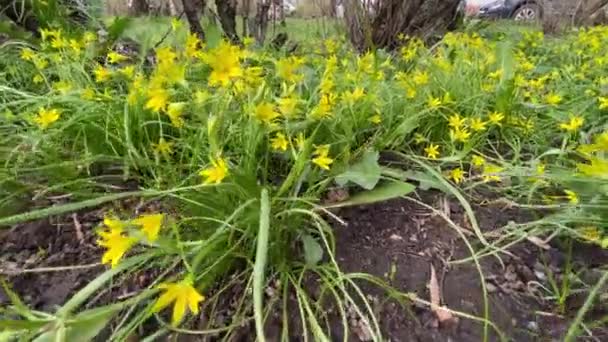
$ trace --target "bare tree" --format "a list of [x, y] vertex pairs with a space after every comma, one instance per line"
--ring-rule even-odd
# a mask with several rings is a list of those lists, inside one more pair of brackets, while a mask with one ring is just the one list
[[148, 2], [145, 0], [129, 0], [127, 4], [128, 10], [130, 15], [135, 16], [144, 14], [148, 12]]
[[225, 34], [229, 40], [235, 44], [240, 44], [240, 40], [238, 35], [236, 31], [236, 14], [237, 0], [216, 0], [215, 2], [219, 17], [222, 28]]
[[244, 0], [243, 3], [242, 27], [242, 37], [245, 37], [249, 35], [248, 28], [249, 16], [251, 9], [251, 0]]
[[441, 35], [447, 31], [455, 28], [458, 18], [458, 7], [461, 0], [344, 0], [345, 16], [351, 41], [358, 49], [363, 50], [375, 48], [395, 48], [398, 44], [399, 35], [417, 36], [426, 41]]
[[258, 44], [263, 44], [265, 40], [268, 23], [268, 13], [271, 5], [270, 0], [257, 0], [256, 7], [256, 14], [254, 24], [252, 28], [254, 36]]
[[199, 14], [199, 5], [201, 9], [205, 8], [205, 0], [182, 0], [183, 9], [188, 22], [190, 27], [190, 32], [198, 36], [201, 41], [205, 41], [205, 34], [203, 29], [201, 25]]

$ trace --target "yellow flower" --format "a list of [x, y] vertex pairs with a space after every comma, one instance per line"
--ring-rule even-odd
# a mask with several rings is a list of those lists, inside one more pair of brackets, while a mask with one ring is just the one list
[[119, 70], [123, 75], [129, 79], [133, 78], [133, 77], [135, 73], [135, 68], [133, 65], [129, 65], [124, 67]]
[[289, 97], [284, 97], [278, 100], [279, 111], [285, 116], [287, 117], [291, 116], [295, 113], [298, 102], [297, 98], [293, 96], [287, 96]]
[[228, 174], [228, 167], [226, 161], [220, 157], [216, 159], [214, 158], [211, 159], [211, 166], [199, 172], [199, 175], [205, 178], [204, 180], [204, 184], [209, 184], [213, 183], [218, 184], [222, 182], [226, 178]]
[[57, 121], [60, 117], [60, 112], [56, 109], [48, 109], [40, 108], [36, 117], [32, 120], [43, 130], [49, 127], [53, 123]]
[[279, 115], [275, 110], [273, 103], [263, 102], [256, 106], [254, 113], [254, 117], [260, 121], [267, 124], [271, 124]]
[[440, 98], [430, 96], [427, 101], [428, 108], [435, 109], [439, 108], [442, 104], [442, 102]]
[[459, 129], [465, 125], [467, 119], [465, 118], [460, 117], [460, 115], [458, 114], [454, 114], [448, 118], [448, 126], [453, 128], [454, 129], [458, 130]]
[[48, 66], [48, 62], [44, 57], [40, 56], [35, 56], [32, 62], [33, 62], [35, 66], [38, 70], [42, 70], [46, 68]]
[[293, 57], [279, 59], [275, 64], [276, 66], [276, 73], [278, 77], [288, 82], [297, 83], [303, 79], [303, 75], [297, 73], [299, 68], [303, 63], [303, 59], [295, 57], [291, 56]]
[[334, 94], [323, 94], [320, 99], [319, 104], [315, 107], [313, 111], [313, 115], [318, 118], [322, 118], [327, 117], [332, 115], [331, 112], [337, 96]]
[[548, 105], [552, 106], [556, 106], [562, 102], [562, 98], [559, 94], [551, 93], [545, 97], [545, 101]]
[[52, 88], [60, 93], [65, 95], [66, 94], [72, 89], [72, 85], [69, 81], [63, 80], [61, 80], [53, 83]]
[[565, 198], [566, 197], [570, 203], [575, 205], [579, 203], [579, 199], [577, 194], [574, 192], [570, 190], [564, 190], [565, 195], [566, 194]]
[[424, 151], [429, 159], [437, 159], [439, 155], [439, 146], [431, 143], [429, 146], [424, 149]]
[[182, 118], [183, 112], [183, 110], [185, 106], [185, 102], [181, 102], [177, 103], [170, 103], [168, 106], [167, 110], [167, 114], [170, 120], [172, 125], [177, 128], [180, 128], [184, 126], [184, 119]]
[[541, 162], [539, 162], [536, 166], [536, 174], [539, 175], [544, 175], [546, 170], [546, 165]]
[[301, 132], [300, 132], [295, 139], [296, 145], [298, 149], [302, 150], [304, 147], [306, 142], [306, 138], [305, 138], [303, 133]]
[[370, 122], [377, 125], [378, 123], [379, 125], [382, 121], [382, 118], [380, 114], [376, 114], [372, 116], [369, 119]]
[[312, 159], [312, 162], [318, 166], [323, 169], [328, 170], [330, 169], [330, 165], [335, 161], [333, 159], [328, 157], [329, 153], [329, 145], [325, 145], [321, 146], [318, 146], [314, 152], [315, 158]]
[[581, 163], [577, 164], [578, 170], [583, 174], [590, 177], [596, 177], [606, 179], [608, 179], [608, 159], [601, 159], [594, 157], [589, 158], [591, 164], [585, 164]]
[[191, 276], [177, 283], [162, 284], [157, 287], [165, 292], [157, 299], [151, 310], [154, 314], [162, 310], [174, 301], [172, 319], [172, 325], [177, 326], [181, 321], [185, 315], [187, 309], [194, 314], [198, 314], [199, 310], [199, 303], [203, 301], [204, 297], [193, 287], [193, 280]]
[[165, 109], [168, 103], [169, 99], [169, 94], [165, 89], [161, 88], [155, 88], [149, 89], [147, 95], [148, 99], [145, 105], [145, 108], [158, 112]]
[[127, 59], [127, 57], [118, 53], [114, 51], [112, 51], [107, 54], [107, 58], [109, 63], [114, 64], [119, 63]]
[[472, 130], [477, 132], [484, 131], [486, 128], [486, 122], [479, 118], [472, 118], [471, 121], [470, 126]]
[[488, 119], [491, 124], [501, 126], [502, 124], [500, 123], [504, 120], [505, 116], [504, 114], [496, 111], [491, 113], [490, 112]]
[[458, 168], [451, 170], [449, 176], [456, 184], [459, 184], [463, 182], [465, 178], [464, 177], [464, 172], [461, 168]]
[[412, 78], [414, 83], [419, 86], [425, 85], [429, 83], [429, 78], [430, 80], [429, 74], [426, 72], [420, 71], [416, 71], [413, 76]]
[[42, 83], [44, 80], [43, 76], [39, 74], [38, 74], [34, 76], [32, 81], [36, 84]]
[[82, 45], [78, 40], [74, 39], [70, 39], [69, 41], [69, 45], [73, 52], [77, 55], [79, 55], [81, 52], [83, 46]]
[[406, 88], [406, 97], [409, 99], [413, 99], [415, 98], [417, 94], [417, 90], [414, 87], [408, 86]]
[[570, 132], [574, 132], [578, 130], [579, 128], [583, 126], [584, 122], [584, 118], [579, 116], [570, 116], [570, 121], [565, 123], [562, 123], [558, 126], [562, 129]]
[[66, 38], [61, 37], [60, 33], [59, 32], [56, 36], [51, 39], [51, 47], [55, 48], [56, 49], [60, 49], [65, 47], [69, 44], [68, 43], [65, 39]]
[[157, 143], [152, 145], [154, 151], [167, 157], [172, 153], [173, 143], [171, 142], [167, 142], [162, 136]]
[[35, 54], [33, 50], [29, 48], [23, 48], [21, 51], [20, 57], [22, 60], [31, 61], [33, 60], [36, 55]]
[[141, 226], [142, 231], [148, 240], [148, 241], [153, 242], [157, 240], [159, 232], [161, 228], [164, 215], [162, 214], [146, 214], [148, 215], [143, 215], [131, 221], [131, 224], [138, 226]]
[[600, 110], [604, 110], [608, 109], [608, 97], [600, 97], [598, 98], [599, 104], [599, 108]]
[[83, 41], [87, 44], [94, 42], [96, 40], [96, 36], [95, 33], [91, 32], [85, 32], [83, 35]]
[[476, 167], [480, 167], [484, 165], [485, 163], [485, 159], [482, 157], [478, 155], [474, 155], [472, 158], [472, 165]]
[[335, 85], [335, 84], [332, 78], [330, 77], [324, 77], [321, 81], [320, 85], [319, 86], [320, 92], [323, 94], [327, 94], [331, 93]]
[[499, 175], [498, 174], [504, 170], [504, 168], [491, 164], [487, 164], [484, 166], [483, 173], [483, 179], [485, 182], [496, 181], [500, 181], [501, 179]]
[[363, 98], [365, 95], [364, 89], [360, 87], [356, 87], [353, 91], [345, 91], [342, 95], [344, 101], [350, 104], [352, 104]]
[[189, 32], [186, 40], [186, 44], [184, 52], [184, 55], [188, 58], [193, 58], [200, 57], [201, 55], [200, 49], [201, 45], [202, 45], [200, 40], [197, 35]]
[[284, 134], [279, 132], [275, 136], [275, 137], [271, 139], [271, 147], [276, 150], [282, 151], [286, 151], [288, 147], [288, 142]]
[[589, 226], [580, 229], [581, 234], [584, 239], [591, 242], [598, 242], [602, 239], [602, 235], [600, 231], [597, 227], [593, 226]]
[[137, 238], [129, 237], [124, 231], [124, 224], [122, 221], [108, 217], [104, 218], [104, 225], [108, 228], [97, 232], [100, 238], [97, 242], [98, 245], [107, 249], [102, 257], [102, 264], [111, 264], [112, 268], [116, 266], [127, 251], [137, 242]]
[[470, 139], [471, 134], [466, 128], [464, 129], [460, 129], [450, 130], [450, 133], [452, 140], [462, 142], [466, 142]]
[[212, 51], [206, 59], [212, 70], [212, 71], [209, 77], [209, 85], [227, 87], [232, 80], [243, 75], [243, 70], [240, 64], [242, 53], [238, 47], [230, 45], [229, 43], [223, 42], [216, 48]]
[[156, 57], [158, 64], [159, 67], [162, 66], [172, 65], [175, 61], [177, 59], [177, 55], [173, 50], [171, 47], [163, 47], [156, 50]]
[[111, 72], [106, 68], [100, 65], [97, 65], [93, 71], [95, 78], [96, 82], [99, 83], [105, 82], [109, 80], [111, 76]]

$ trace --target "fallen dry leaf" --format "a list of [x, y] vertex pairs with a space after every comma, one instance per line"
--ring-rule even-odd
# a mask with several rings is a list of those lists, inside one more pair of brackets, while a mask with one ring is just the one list
[[546, 250], [550, 250], [551, 248], [546, 242], [539, 238], [534, 236], [530, 236], [526, 238], [528, 241], [540, 248]]
[[430, 295], [431, 309], [436, 315], [439, 322], [442, 323], [455, 320], [455, 318], [450, 311], [440, 305], [441, 297], [440, 289], [435, 270], [431, 263], [431, 275], [428, 286]]

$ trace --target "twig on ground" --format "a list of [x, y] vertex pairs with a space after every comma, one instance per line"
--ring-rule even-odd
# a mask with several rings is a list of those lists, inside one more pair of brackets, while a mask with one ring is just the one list
[[82, 230], [82, 226], [77, 217], [77, 215], [78, 214], [74, 213], [72, 214], [72, 218], [74, 225], [77, 239], [80, 244], [83, 244], [84, 240], [84, 236]]
[[44, 267], [29, 269], [22, 269], [8, 270], [0, 269], [0, 275], [16, 276], [24, 274], [33, 273], [61, 272], [68, 271], [87, 269], [102, 266], [102, 263], [94, 263], [92, 264], [80, 265], [68, 266], [48, 267]]

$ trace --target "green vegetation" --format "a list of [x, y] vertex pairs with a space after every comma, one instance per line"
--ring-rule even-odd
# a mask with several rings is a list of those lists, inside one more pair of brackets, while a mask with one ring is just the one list
[[[160, 337], [171, 331], [184, 331], [206, 294], [220, 284], [222, 290], [234, 282], [246, 282], [238, 309], [224, 334], [253, 319], [262, 342], [264, 321], [275, 305], [300, 312], [304, 332], [320, 341], [328, 339], [327, 315], [322, 304], [328, 299], [336, 303], [344, 328], [348, 330], [346, 308], [353, 309], [367, 324], [374, 340], [382, 340], [372, 307], [353, 279], [365, 276], [344, 274], [334, 258], [335, 240], [327, 217], [334, 217], [330, 208], [365, 204], [405, 196], [418, 188], [436, 188], [454, 196], [464, 206], [477, 239], [471, 243], [473, 261], [496, 254], [526, 237], [550, 233], [608, 247], [608, 130], [606, 121], [608, 108], [608, 27], [589, 28], [550, 40], [534, 29], [504, 33], [451, 33], [430, 49], [418, 40], [401, 37], [403, 48], [395, 54], [381, 51], [358, 55], [336, 35], [294, 55], [250, 45], [236, 47], [213, 37], [203, 45], [176, 23], [152, 62], [145, 54], [108, 50], [93, 33], [72, 34], [58, 30], [43, 30], [40, 48], [14, 41], [0, 47], [1, 198], [2, 226], [107, 204], [107, 216], [97, 229], [108, 269], [54, 313], [32, 311], [5, 285], [13, 304], [3, 324], [11, 328], [6, 334], [69, 340], [85, 331], [93, 337], [112, 320], [116, 322], [109, 340], [124, 340], [151, 318], [157, 323], [150, 336]], [[469, 202], [477, 201], [490, 191], [507, 205], [547, 210], [537, 221], [503, 227], [499, 238], [488, 239], [478, 225]], [[78, 310], [99, 288], [146, 270], [161, 270], [144, 292], [95, 309]], [[172, 26], [162, 18], [154, 30], [148, 29], [149, 18], [145, 24], [135, 24], [126, 35], [142, 42], [145, 52]], [[20, 201], [32, 195], [70, 194], [70, 203], [23, 210]], [[144, 198], [143, 214], [109, 205], [121, 198]], [[302, 279], [312, 273], [319, 281], [324, 298], [315, 300], [307, 292]], [[335, 187], [350, 187], [354, 195], [329, 204], [322, 200]], [[262, 293], [269, 284], [277, 284], [282, 303], [267, 302]], [[402, 169], [381, 159], [380, 153], [391, 150], [408, 168]], [[303, 22], [292, 21], [294, 39], [309, 38]], [[140, 190], [125, 193], [128, 181], [135, 181]], [[295, 293], [297, 306], [289, 308], [288, 293]], [[387, 288], [396, 298], [416, 299]], [[291, 331], [285, 323], [284, 338]]]

